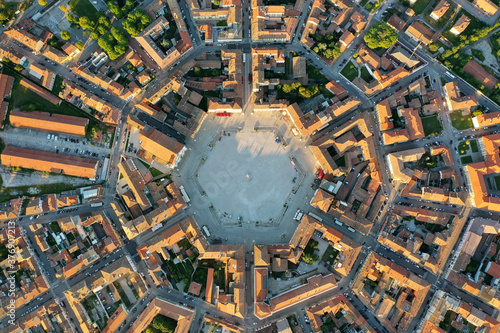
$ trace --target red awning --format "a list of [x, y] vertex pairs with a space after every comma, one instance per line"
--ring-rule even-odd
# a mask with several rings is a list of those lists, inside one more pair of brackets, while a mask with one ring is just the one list
[[231, 115], [231, 113], [216, 113], [216, 116], [221, 117], [230, 117]]

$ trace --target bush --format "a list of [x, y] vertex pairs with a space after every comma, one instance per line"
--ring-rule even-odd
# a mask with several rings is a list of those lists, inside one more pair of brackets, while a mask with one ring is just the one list
[[38, 3], [42, 6], [46, 6], [47, 4], [47, 0], [38, 0]]

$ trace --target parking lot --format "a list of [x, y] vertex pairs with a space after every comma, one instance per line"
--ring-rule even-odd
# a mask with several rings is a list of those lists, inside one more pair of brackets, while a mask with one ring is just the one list
[[[108, 148], [93, 146], [84, 138], [80, 137], [34, 130], [18, 128], [13, 128], [0, 132], [0, 137], [6, 145], [11, 145], [24, 148], [51, 152], [99, 160], [99, 168], [96, 175], [101, 175], [101, 168], [104, 160], [112, 151]], [[45, 177], [40, 173], [36, 172], [29, 175], [14, 174], [9, 176], [3, 173], [4, 185], [9, 187], [36, 184], [44, 184], [62, 182], [66, 180], [76, 185], [82, 183], [80, 180], [72, 181], [76, 178], [55, 175], [50, 177]], [[89, 183], [84, 181], [83, 184]]]

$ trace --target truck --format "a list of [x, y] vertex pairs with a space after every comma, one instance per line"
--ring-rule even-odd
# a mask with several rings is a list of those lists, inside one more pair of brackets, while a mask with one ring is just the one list
[[103, 206], [103, 202], [94, 202], [96, 203], [91, 203], [91, 207], [98, 207]]
[[355, 233], [357, 231], [351, 227], [348, 227], [348, 230], [351, 232]]
[[210, 233], [207, 227], [206, 226], [205, 224], [202, 228], [205, 233], [207, 237], [210, 237]]
[[190, 201], [190, 199], [187, 193], [182, 185], [178, 187], [180, 188], [179, 189], [183, 198], [186, 203], [189, 203]]
[[335, 220], [335, 224], [340, 225], [338, 226], [343, 226], [343, 223], [336, 219]]
[[447, 71], [446, 74], [452, 78], [456, 78], [455, 74], [454, 76], [450, 71]]

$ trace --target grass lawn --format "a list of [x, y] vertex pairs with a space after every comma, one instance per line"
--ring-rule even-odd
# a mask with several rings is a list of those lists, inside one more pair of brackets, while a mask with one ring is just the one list
[[495, 176], [494, 179], [497, 190], [499, 190], [500, 188], [500, 176]]
[[368, 83], [369, 83], [374, 80], [373, 78], [368, 71], [365, 66], [362, 66], [360, 70], [361, 72], [361, 78], [364, 80]]
[[[64, 101], [59, 105], [55, 105], [45, 99], [27, 88], [23, 87], [19, 83], [23, 76], [16, 71], [4, 65], [3, 73], [15, 77], [14, 85], [12, 91], [11, 96], [9, 99], [9, 111], [18, 108], [23, 111], [39, 111], [81, 117], [87, 114], [84, 111], [79, 109], [72, 105]], [[56, 85], [54, 85], [54, 90], [56, 89]], [[55, 84], [57, 84], [57, 78]]]
[[159, 170], [155, 168], [151, 167], [149, 170], [152, 176], [155, 177], [159, 176], [163, 174], [164, 173]]
[[58, 95], [63, 89], [63, 83], [64, 77], [63, 77], [60, 75], [56, 75], [55, 82], [54, 80], [54, 85], [52, 90], [53, 94]]
[[30, 196], [30, 193], [27, 191], [31, 188], [36, 188], [40, 191], [36, 196], [40, 196], [45, 194], [58, 193], [65, 191], [73, 190], [76, 188], [70, 184], [62, 183], [54, 183], [56, 184], [36, 185], [31, 186], [11, 187], [7, 188], [7, 187], [0, 189], [0, 202], [4, 202], [14, 198], [17, 198], [23, 196]]
[[97, 22], [98, 19], [100, 15], [98, 11], [95, 8], [90, 2], [89, 0], [72, 0], [69, 2], [69, 6], [72, 12], [76, 14], [77, 16], [81, 17], [86, 16], [91, 20], [95, 22]]
[[358, 77], [358, 70], [356, 66], [351, 62], [353, 61], [349, 61], [346, 66], [345, 66], [341, 72], [342, 75], [352, 82], [354, 78]]
[[146, 167], [153, 177], [156, 177], [163, 174], [161, 171], [153, 167], [152, 167], [147, 163], [140, 159], [139, 158], [140, 163], [144, 165]]
[[459, 110], [451, 113], [450, 114], [450, 119], [452, 123], [452, 126], [456, 128], [458, 130], [462, 130], [474, 128], [473, 127], [472, 121], [470, 116], [462, 116], [461, 111]]
[[368, 1], [369, 0], [363, 0], [360, 2], [360, 6], [363, 7], [365, 6]]
[[319, 90], [321, 94], [323, 94], [324, 97], [328, 99], [333, 98], [335, 96], [332, 92], [327, 89], [322, 85], [320, 87], [319, 85]]
[[423, 127], [424, 128], [424, 132], [426, 136], [431, 136], [440, 134], [442, 131], [442, 126], [440, 122], [437, 117], [437, 114], [430, 116], [421, 118]]
[[458, 150], [460, 155], [466, 155], [469, 149], [469, 145], [465, 142], [467, 141], [461, 141], [458, 146]]
[[472, 49], [471, 48], [472, 55], [480, 61], [484, 61], [485, 59], [484, 54], [483, 56], [483, 52], [482, 50]]
[[429, 4], [431, 0], [419, 0], [413, 5], [412, 9], [415, 11], [415, 15], [418, 15], [422, 13], [428, 5]]
[[473, 162], [472, 157], [470, 156], [466, 156], [459, 158], [461, 159], [461, 163], [464, 164], [468, 164]]
[[329, 262], [331, 266], [339, 252], [330, 245], [329, 245], [325, 252], [324, 253], [321, 260], [325, 262]]
[[471, 142], [470, 140], [470, 145], [472, 152], [477, 153], [475, 152], [479, 152], [479, 150], [478, 145], [476, 140], [472, 140]]

